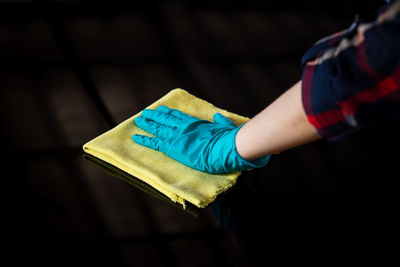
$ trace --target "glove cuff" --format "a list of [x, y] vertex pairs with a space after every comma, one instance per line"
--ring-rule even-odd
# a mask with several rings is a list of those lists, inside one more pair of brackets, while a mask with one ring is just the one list
[[246, 170], [254, 168], [258, 168], [266, 166], [269, 162], [271, 158], [271, 155], [269, 155], [252, 160], [247, 160], [242, 157], [237, 151], [235, 142], [236, 136], [237, 133], [244, 124], [242, 124], [242, 125], [236, 128], [233, 135], [234, 136], [233, 141], [233, 149], [232, 149], [236, 159], [237, 165], [240, 169], [241, 170]]

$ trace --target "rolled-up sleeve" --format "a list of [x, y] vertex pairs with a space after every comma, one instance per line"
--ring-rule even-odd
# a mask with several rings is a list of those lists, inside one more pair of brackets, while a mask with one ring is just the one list
[[361, 23], [357, 20], [346, 30], [323, 39], [318, 42], [306, 52], [302, 59], [302, 97], [303, 105], [309, 121], [318, 131], [320, 135], [332, 141], [342, 137], [354, 130], [379, 120], [390, 118], [400, 118], [400, 0], [394, 2], [381, 13], [377, 20], [371, 23]]

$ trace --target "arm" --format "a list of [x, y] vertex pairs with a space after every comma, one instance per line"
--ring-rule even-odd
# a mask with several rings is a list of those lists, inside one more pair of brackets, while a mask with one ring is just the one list
[[336, 138], [345, 136], [351, 130], [367, 124], [374, 120], [379, 120], [391, 116], [399, 116], [398, 108], [400, 89], [400, 68], [399, 59], [400, 1], [397, 1], [373, 23], [356, 25], [347, 30], [320, 41], [306, 53], [304, 57], [303, 81], [296, 84], [241, 128], [236, 137], [236, 149], [243, 158], [250, 160], [265, 155], [276, 153], [323, 137], [332, 140]]
[[236, 147], [237, 151], [244, 159], [251, 160], [259, 157], [276, 153], [307, 143], [321, 138], [314, 127], [310, 124], [308, 120], [302, 105], [301, 92], [301, 80], [292, 87], [272, 103], [243, 126], [238, 132], [236, 136]]

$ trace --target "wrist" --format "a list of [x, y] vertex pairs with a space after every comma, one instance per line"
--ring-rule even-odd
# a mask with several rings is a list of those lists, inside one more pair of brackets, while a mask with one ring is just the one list
[[246, 124], [242, 124], [244, 125], [239, 126], [236, 134], [234, 144], [235, 142], [235, 150], [238, 155], [245, 160], [250, 161], [255, 160], [259, 158], [267, 155], [266, 153], [262, 154], [260, 152], [257, 148], [256, 142], [250, 138], [249, 137], [246, 132]]
[[240, 126], [235, 130], [235, 131], [233, 143], [233, 153], [235, 154], [235, 158], [240, 162], [239, 164], [243, 166], [243, 169], [257, 168], [262, 167], [268, 164], [270, 160], [271, 156], [272, 155], [264, 155], [258, 156], [258, 157], [253, 155], [253, 157], [244, 157], [239, 153], [236, 141], [237, 140], [237, 136], [241, 129], [243, 128], [244, 124]]

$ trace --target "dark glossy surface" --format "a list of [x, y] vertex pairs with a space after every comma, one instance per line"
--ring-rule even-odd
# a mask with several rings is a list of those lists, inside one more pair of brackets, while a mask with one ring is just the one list
[[261, 110], [300, 78], [300, 57], [316, 40], [351, 25], [355, 12], [366, 20], [373, 18], [380, 1], [368, 1], [361, 7], [354, 1], [285, 1], [281, 3], [269, 1], [223, 2], [205, 1], [163, 1], [147, 3], [114, 4], [73, 1], [54, 1], [61, 3], [48, 10], [47, 1], [13, 3], [0, 1], [0, 102], [2, 182], [2, 266], [245, 266], [267, 266], [276, 262], [315, 263], [319, 265], [368, 262], [383, 265], [385, 261], [396, 260], [398, 225], [398, 176], [399, 127], [397, 122], [383, 122], [358, 132], [343, 140], [330, 144], [322, 141], [281, 153], [265, 168], [243, 173], [236, 185], [204, 210], [183, 210], [144, 185], [117, 175], [117, 170], [105, 170], [83, 158], [82, 145], [153, 102], [172, 89], [180, 87], [225, 109], [251, 117]]

